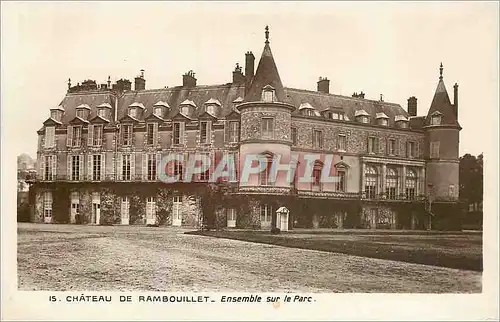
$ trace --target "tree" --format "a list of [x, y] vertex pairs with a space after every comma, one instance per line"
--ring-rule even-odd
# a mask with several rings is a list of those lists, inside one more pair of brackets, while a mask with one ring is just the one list
[[476, 158], [474, 155], [466, 154], [460, 158], [459, 173], [460, 191], [459, 189], [460, 199], [468, 204], [479, 203], [483, 202], [483, 154], [481, 154]]

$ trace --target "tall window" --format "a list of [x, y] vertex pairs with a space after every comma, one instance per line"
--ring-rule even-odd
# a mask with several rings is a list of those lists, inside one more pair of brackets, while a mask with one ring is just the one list
[[122, 137], [122, 143], [124, 146], [128, 146], [132, 144], [132, 125], [130, 124], [123, 124], [121, 125]]
[[346, 171], [344, 170], [338, 170], [337, 173], [338, 180], [336, 183], [336, 190], [340, 192], [345, 192], [346, 188]]
[[272, 206], [265, 204], [264, 204], [260, 206], [260, 216], [261, 226], [270, 226], [272, 218], [272, 215], [273, 211]]
[[156, 154], [148, 154], [147, 157], [147, 180], [156, 180], [156, 175], [157, 171], [156, 166], [157, 168]]
[[100, 146], [102, 145], [103, 135], [103, 125], [89, 125], [88, 130], [88, 145], [91, 146]]
[[73, 126], [72, 129], [72, 142], [71, 146], [76, 147], [80, 147], [81, 145], [81, 139], [82, 127], [80, 126]]
[[95, 154], [97, 155], [92, 155], [93, 160], [92, 169], [92, 180], [94, 181], [98, 181], [102, 180], [101, 176], [102, 166], [101, 161], [102, 163], [102, 159], [100, 154]]
[[56, 160], [56, 156], [54, 155], [47, 155], [45, 156], [44, 157], [44, 168], [43, 179], [49, 181], [55, 180]]
[[411, 141], [407, 143], [407, 156], [410, 158], [415, 158], [416, 156], [416, 143]]
[[152, 145], [154, 144], [155, 132], [155, 124], [150, 123], [148, 124], [147, 125], [147, 145]]
[[406, 199], [412, 200], [415, 199], [416, 181], [416, 173], [415, 171], [411, 169], [407, 169], [406, 176]]
[[131, 180], [131, 155], [129, 154], [124, 154], [122, 157], [122, 176], [123, 180]]
[[273, 138], [274, 136], [274, 119], [272, 118], [262, 118], [261, 121], [261, 134], [262, 138]]
[[178, 175], [179, 176], [178, 179], [179, 182], [183, 180], [183, 167], [181, 163], [177, 161], [175, 161], [174, 164], [173, 175], [176, 176]]
[[373, 199], [376, 197], [377, 176], [377, 174], [376, 169], [372, 166], [366, 166], [365, 171], [365, 188], [366, 198]]
[[43, 209], [45, 221], [49, 221], [47, 220], [48, 218], [50, 222], [50, 220], [52, 216], [52, 202], [53, 204], [52, 193], [49, 191], [45, 192], [44, 191], [43, 200]]
[[430, 158], [439, 158], [440, 141], [434, 141], [434, 142], [430, 142]]
[[[227, 169], [229, 173], [229, 178], [228, 178], [230, 182], [234, 182], [237, 181], [237, 154], [235, 153], [231, 153], [233, 154], [226, 154], [225, 157], [229, 159], [227, 161], [228, 167]], [[232, 162], [230, 161], [232, 158]]]
[[180, 226], [182, 222], [182, 215], [180, 210], [182, 203], [182, 196], [173, 196], [173, 213], [172, 224], [178, 226]]
[[388, 139], [387, 146], [387, 153], [390, 155], [395, 155], [396, 140], [394, 139]]
[[80, 155], [75, 155], [71, 156], [71, 180], [76, 181], [80, 180], [80, 170], [81, 172], [80, 165], [82, 156]]
[[397, 179], [397, 174], [394, 168], [387, 168], [386, 179], [386, 195], [387, 199], [391, 199], [392, 200], [396, 199]]
[[270, 185], [272, 184], [270, 180], [270, 170], [272, 163], [272, 156], [266, 156], [266, 164], [265, 169], [261, 172], [260, 173], [260, 185], [265, 186]]
[[210, 123], [207, 121], [204, 121], [200, 122], [200, 143], [204, 144], [206, 143], [210, 143]]
[[315, 163], [312, 174], [312, 190], [315, 191], [321, 191], [321, 180], [322, 164], [318, 162], [316, 163]]
[[323, 147], [323, 132], [319, 130], [313, 130], [313, 147], [316, 148], [322, 149]]
[[342, 134], [339, 134], [338, 137], [337, 145], [337, 149], [340, 151], [346, 151], [346, 135]]
[[292, 127], [291, 130], [291, 135], [292, 145], [297, 145], [297, 143], [298, 131], [296, 127]]
[[368, 153], [370, 153], [372, 154], [377, 152], [378, 148], [378, 142], [376, 137], [368, 137], [367, 149]]
[[183, 133], [182, 132], [182, 124], [178, 122], [177, 122], [173, 124], [173, 144], [175, 144], [177, 145], [182, 143], [183, 142], [182, 137]]
[[231, 121], [230, 123], [229, 121], [229, 142], [234, 143], [239, 141], [239, 122], [235, 121]]
[[46, 127], [45, 130], [45, 148], [50, 148], [55, 147], [55, 127], [51, 126], [52, 127]]
[[[200, 181], [208, 181], [210, 176], [210, 168], [207, 169], [207, 170], [201, 173], [200, 174], [199, 179], [200, 177]], [[202, 158], [207, 161], [210, 159], [209, 155], [207, 155]], [[201, 161], [199, 160], [196, 162], [198, 163], [197, 166], [199, 166], [201, 165]]]

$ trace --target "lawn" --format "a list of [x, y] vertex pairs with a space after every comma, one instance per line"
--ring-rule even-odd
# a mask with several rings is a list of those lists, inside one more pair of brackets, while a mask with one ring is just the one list
[[24, 290], [71, 291], [119, 291], [244, 292], [369, 293], [481, 293], [481, 272], [416, 264], [328, 252], [247, 242], [223, 238], [215, 238], [186, 234], [187, 230], [169, 227], [103, 226], [32, 224], [18, 224], [17, 270], [18, 274], [18, 289]]
[[455, 232], [451, 233], [426, 231], [383, 231], [349, 230], [296, 230], [273, 235], [268, 231], [249, 231], [227, 230], [229, 231], [188, 232], [192, 234], [198, 234], [213, 237], [224, 238], [290, 247], [340, 253], [368, 257], [460, 269], [482, 271], [482, 234], [475, 232]]

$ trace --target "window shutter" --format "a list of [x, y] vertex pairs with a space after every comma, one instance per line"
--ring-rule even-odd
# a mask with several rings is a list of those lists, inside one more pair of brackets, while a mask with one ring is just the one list
[[135, 137], [133, 129], [134, 125], [132, 123], [130, 126], [130, 140], [131, 144], [129, 145], [134, 146], [135, 146]]
[[419, 158], [420, 157], [419, 152], [420, 152], [419, 150], [419, 146], [418, 142], [415, 142], [415, 153], [414, 157], [417, 158]]
[[123, 178], [122, 170], [123, 168], [123, 155], [122, 153], [118, 153], [116, 157], [116, 180], [122, 180]]
[[410, 155], [410, 142], [407, 141], [406, 144], [406, 157], [409, 157]]
[[41, 179], [44, 180], [45, 180], [45, 156], [43, 155], [41, 155], [40, 169]]
[[180, 125], [180, 129], [179, 134], [180, 138], [179, 139], [179, 143], [183, 145], [184, 143], [184, 134], [185, 126], [185, 122], [181, 122]]
[[93, 155], [89, 154], [88, 156], [87, 154], [87, 176], [88, 180], [93, 180]]
[[146, 154], [142, 154], [142, 180], [146, 180], [147, 178], [147, 159], [148, 155]]
[[130, 156], [130, 176], [131, 180], [135, 180], [135, 175], [136, 169], [135, 165], [136, 157], [135, 153], [131, 153]]
[[72, 155], [67, 155], [67, 180], [72, 180], [72, 175], [71, 177], [72, 171]]
[[104, 134], [103, 132], [104, 126], [102, 125], [97, 126], [99, 127], [99, 135], [97, 139], [97, 144], [98, 146], [102, 146]]
[[370, 137], [368, 137], [367, 140], [367, 151], [369, 154], [370, 150]]
[[379, 140], [380, 140], [379, 138], [375, 138], [375, 151], [373, 152], [378, 153], [380, 153], [380, 147]]
[[124, 132], [123, 128], [123, 124], [119, 124], [118, 138], [117, 141], [119, 145], [123, 145], [124, 141], [123, 136], [124, 136], [123, 132]]
[[154, 123], [154, 137], [153, 139], [154, 145], [158, 145], [159, 143], [159, 125], [158, 123]]
[[67, 130], [67, 146], [72, 146], [73, 135], [72, 126], [68, 125]]
[[100, 172], [101, 177], [101, 181], [104, 181], [105, 179], [106, 171], [106, 158], [105, 160], [106, 155], [107, 154], [103, 153], [101, 155], [101, 174]]
[[231, 125], [230, 121], [225, 121], [224, 126], [224, 142], [228, 143], [230, 139], [229, 137], [230, 125]]
[[212, 142], [211, 133], [212, 122], [210, 121], [208, 121], [207, 124], [207, 143], [211, 143]]
[[81, 154], [79, 156], [79, 180], [82, 181], [84, 180], [84, 159], [85, 155]]
[[87, 138], [88, 138], [87, 142], [87, 146], [93, 146], [93, 143], [94, 125], [89, 125], [88, 127], [88, 131]]
[[57, 155], [54, 155], [51, 157], [52, 161], [52, 180], [56, 180], [57, 161]]
[[390, 138], [387, 138], [386, 141], [386, 154], [388, 155], [390, 151]]
[[162, 163], [160, 163], [161, 155], [162, 154], [158, 153], [156, 155], [156, 178], [154, 179], [158, 180], [159, 176], [159, 174], [158, 176], [160, 170], [161, 170], [159, 165]]

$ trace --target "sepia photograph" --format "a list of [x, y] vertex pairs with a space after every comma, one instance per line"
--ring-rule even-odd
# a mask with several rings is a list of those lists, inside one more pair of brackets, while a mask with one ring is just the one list
[[[2, 177], [8, 172], [8, 183], [2, 182], [2, 191], [18, 186], [8, 210], [2, 207], [2, 240], [7, 229], [12, 236], [12, 292], [44, 292], [44, 306], [50, 302], [109, 301], [106, 292], [149, 292], [137, 297], [142, 302], [252, 302], [264, 293], [289, 294], [290, 302], [316, 302], [313, 295], [375, 293], [484, 295], [487, 266], [498, 298], [498, 44], [498, 2], [326, 2], [322, 3], [252, 2], [10, 2], [2, 4]], [[275, 312], [287, 305], [287, 295], [270, 298]], [[498, 301], [495, 308], [476, 312], [477, 317], [498, 318]], [[13, 200], [17, 200], [17, 216], [14, 220]], [[203, 298], [203, 292], [222, 295]]]

